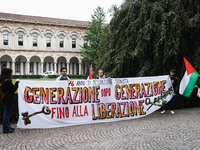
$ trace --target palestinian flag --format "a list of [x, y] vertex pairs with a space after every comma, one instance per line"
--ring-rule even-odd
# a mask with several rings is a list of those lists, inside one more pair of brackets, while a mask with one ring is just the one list
[[88, 80], [88, 79], [92, 79], [92, 72], [91, 71], [89, 61], [88, 64], [87, 70], [85, 75], [85, 79]]
[[179, 93], [184, 96], [186, 97], [190, 97], [191, 94], [193, 90], [195, 84], [199, 76], [199, 75], [196, 71], [191, 65], [185, 58], [183, 58], [184, 60], [183, 66], [182, 70], [181, 79], [179, 90]]

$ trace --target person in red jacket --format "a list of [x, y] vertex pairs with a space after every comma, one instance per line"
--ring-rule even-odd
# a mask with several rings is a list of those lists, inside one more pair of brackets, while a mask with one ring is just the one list
[[12, 70], [8, 68], [6, 68], [2, 70], [1, 75], [1, 81], [2, 91], [6, 94], [4, 98], [3, 99], [4, 106], [3, 123], [3, 133], [10, 133], [14, 132], [14, 127], [13, 129], [10, 125], [10, 119], [14, 105], [15, 97], [15, 91], [17, 90], [19, 81], [16, 81], [15, 85], [13, 85], [11, 78], [13, 77]]

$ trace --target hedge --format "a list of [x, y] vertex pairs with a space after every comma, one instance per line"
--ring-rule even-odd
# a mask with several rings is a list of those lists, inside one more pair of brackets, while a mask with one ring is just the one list
[[[67, 75], [71, 80], [71, 78], [74, 79], [72, 78], [80, 79], [84, 79], [85, 77], [85, 75]], [[48, 78], [56, 78], [60, 75], [49, 75]]]
[[[175, 102], [175, 109], [181, 109], [186, 108], [199, 107], [200, 105], [200, 99], [196, 96], [197, 92], [197, 88], [195, 87], [190, 98], [187, 98], [181, 95], [177, 95]], [[16, 93], [16, 99], [14, 108], [11, 119], [11, 122], [15, 122], [16, 123], [18, 119], [18, 98]], [[3, 110], [3, 104], [4, 103], [0, 102], [0, 121], [2, 124]]]
[[[13, 79], [34, 79], [43, 78], [42, 75], [13, 75]], [[85, 78], [85, 75], [67, 75], [68, 77], [74, 79], [72, 78], [83, 79]], [[60, 75], [50, 75], [46, 78], [55, 78], [55, 79]]]
[[33, 79], [42, 78], [42, 75], [13, 75], [13, 79]]

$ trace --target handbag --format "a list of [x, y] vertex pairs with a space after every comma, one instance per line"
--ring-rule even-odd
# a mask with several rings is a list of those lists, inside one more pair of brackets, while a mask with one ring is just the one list
[[3, 92], [2, 87], [1, 85], [0, 88], [0, 100], [1, 102], [4, 98], [6, 94], [6, 93]]
[[[3, 100], [7, 93], [8, 92], [4, 93], [2, 87], [3, 82], [0, 86], [0, 102]], [[8, 80], [7, 78], [4, 82]]]

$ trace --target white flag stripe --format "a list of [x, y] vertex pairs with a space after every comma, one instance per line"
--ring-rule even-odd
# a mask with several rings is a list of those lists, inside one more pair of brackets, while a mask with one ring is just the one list
[[185, 73], [180, 83], [179, 93], [182, 94], [183, 94], [189, 82], [191, 74], [189, 75], [187, 75], [187, 71], [185, 71]]

